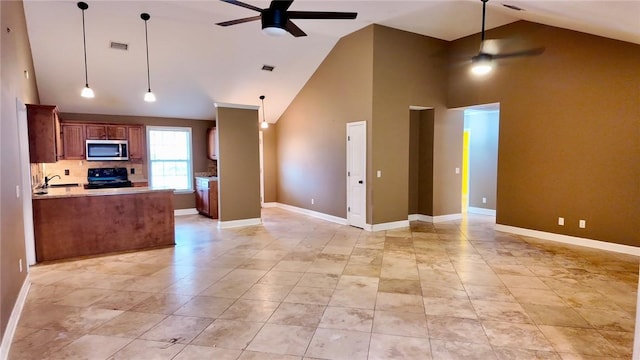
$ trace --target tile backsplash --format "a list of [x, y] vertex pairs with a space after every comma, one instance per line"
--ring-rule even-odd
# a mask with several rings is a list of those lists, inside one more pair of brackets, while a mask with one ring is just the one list
[[[130, 181], [135, 182], [147, 181], [147, 169], [146, 164], [133, 163], [120, 161], [106, 161], [102, 162], [98, 161], [74, 160], [61, 160], [55, 163], [37, 164], [32, 164], [31, 168], [32, 180], [33, 185], [36, 186], [43, 183], [44, 176], [60, 175], [61, 179], [56, 178], [49, 183], [52, 184], [64, 184], [71, 183], [86, 184], [88, 168], [127, 167], [128, 177]], [[69, 170], [69, 175], [65, 175], [65, 170]], [[131, 175], [131, 168], [135, 173]]]

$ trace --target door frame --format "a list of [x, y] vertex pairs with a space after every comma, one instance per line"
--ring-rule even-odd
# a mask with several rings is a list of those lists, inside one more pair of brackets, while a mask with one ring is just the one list
[[260, 203], [261, 207], [264, 207], [265, 200], [264, 199], [264, 144], [263, 146], [264, 140], [264, 134], [262, 130], [260, 130], [259, 133], [259, 155], [260, 177]]
[[[358, 121], [356, 122], [352, 122], [346, 123], [346, 134], [345, 138], [346, 142], [346, 184], [347, 188], [346, 195], [347, 224], [365, 229], [367, 225], [367, 184], [368, 186], [367, 177], [367, 121]], [[364, 155], [363, 168], [363, 175], [362, 173], [364, 184], [363, 209], [364, 212], [363, 217], [364, 217], [362, 225], [358, 224], [354, 225], [351, 220], [351, 215], [349, 210], [351, 197], [349, 171], [351, 150], [349, 142], [349, 133], [350, 127], [362, 125], [363, 131], [363, 143], [364, 149], [361, 149]]]
[[17, 120], [19, 151], [21, 179], [21, 185], [22, 189], [21, 193], [23, 205], [23, 216], [24, 234], [26, 258], [26, 265], [32, 265], [36, 264], [35, 238], [34, 229], [32, 199], [31, 168], [28, 140], [27, 111], [25, 104], [18, 98], [16, 98], [16, 116]]

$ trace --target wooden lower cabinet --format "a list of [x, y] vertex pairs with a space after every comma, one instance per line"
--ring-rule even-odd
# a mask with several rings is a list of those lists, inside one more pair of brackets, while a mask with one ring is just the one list
[[218, 219], [218, 190], [217, 181], [209, 178], [196, 178], [195, 194], [196, 196], [196, 208], [199, 213], [214, 219]]

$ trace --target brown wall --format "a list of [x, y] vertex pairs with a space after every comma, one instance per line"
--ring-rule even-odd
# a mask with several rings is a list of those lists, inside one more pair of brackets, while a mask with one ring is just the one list
[[[527, 22], [518, 22], [489, 31], [489, 39], [517, 34], [531, 46], [545, 45], [546, 51], [541, 56], [501, 61], [493, 73], [481, 80], [472, 79], [464, 67], [452, 68], [449, 83], [448, 102], [451, 107], [500, 102], [500, 114], [497, 205], [497, 222], [501, 224], [638, 246], [640, 237], [635, 225], [640, 217], [640, 160], [640, 45], [633, 44]], [[476, 51], [479, 40], [477, 35], [452, 42], [451, 58]], [[586, 219], [587, 229], [578, 229], [578, 219]], [[556, 225], [559, 215], [565, 218], [565, 227]]]
[[[170, 118], [128, 116], [108, 115], [68, 113], [63, 112], [60, 117], [62, 121], [78, 121], [93, 122], [116, 123], [139, 124], [147, 126], [171, 126], [190, 127], [192, 132], [192, 146], [193, 168], [193, 173], [203, 172], [207, 172], [214, 163], [207, 158], [207, 129], [216, 126], [214, 121], [210, 121]], [[195, 193], [183, 194], [174, 194], [174, 205], [176, 209], [184, 209], [195, 208]]]
[[216, 118], [218, 134], [218, 150], [219, 221], [228, 221], [261, 218], [260, 196], [260, 176], [258, 111], [253, 109], [244, 109], [221, 107], [217, 107], [217, 114]]
[[264, 203], [277, 202], [277, 165], [278, 161], [277, 156], [277, 129], [276, 131], [277, 124], [270, 124], [269, 128], [265, 130], [261, 130], [263, 133], [263, 162], [264, 184]]
[[[441, 216], [461, 213], [461, 172], [462, 162], [463, 140], [464, 111], [452, 109], [445, 112], [444, 117], [436, 118], [434, 124], [434, 136], [433, 189], [433, 216]], [[455, 172], [456, 167], [460, 169], [460, 174]]]
[[[445, 114], [447, 42], [440, 40], [382, 26], [374, 25], [373, 112], [372, 130], [370, 134], [372, 167], [369, 167], [369, 175], [373, 180], [373, 196], [368, 206], [373, 206], [373, 215], [369, 223], [374, 224], [407, 220], [408, 202], [409, 192], [407, 186], [409, 179], [409, 131], [410, 105], [434, 108], [436, 121]], [[382, 170], [382, 178], [372, 177], [378, 170]]]
[[[278, 165], [277, 198], [278, 202], [312, 210], [346, 219], [346, 123], [365, 120], [370, 123], [372, 112], [371, 96], [372, 92], [373, 28], [368, 27], [341, 39], [322, 63], [293, 101], [277, 123], [277, 153]], [[311, 204], [311, 198], [315, 198], [315, 205]]]
[[409, 176], [409, 214], [433, 215], [433, 164], [434, 118], [434, 109], [426, 109], [424, 110], [410, 110], [410, 127]]
[[[2, 145], [0, 151], [0, 280], [0, 339], [4, 336], [7, 324], [19, 293], [27, 275], [22, 198], [16, 198], [16, 186], [21, 185], [19, 150], [16, 105], [16, 97], [24, 103], [39, 103], [22, 1], [0, 1], [1, 28], [0, 45], [0, 85], [2, 94], [0, 108], [0, 141]], [[19, 272], [18, 262], [21, 258], [23, 263], [23, 272]], [[22, 75], [26, 69], [29, 73], [29, 80]], [[11, 31], [7, 32], [8, 27]]]

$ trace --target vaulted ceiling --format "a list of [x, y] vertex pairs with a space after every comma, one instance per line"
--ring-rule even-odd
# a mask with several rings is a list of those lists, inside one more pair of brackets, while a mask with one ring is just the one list
[[[337, 1], [296, 0], [289, 10], [332, 11], [354, 11], [358, 13], [357, 20], [295, 20], [309, 36], [296, 38], [292, 36], [272, 37], [262, 34], [259, 21], [227, 27], [215, 26], [217, 22], [258, 15], [251, 10], [214, 0], [188, 1], [86, 1], [90, 7], [85, 11], [89, 84], [97, 95], [92, 99], [81, 98], [79, 93], [85, 82], [82, 34], [82, 14], [75, 1], [24, 0], [24, 5], [41, 103], [58, 105], [63, 112], [168, 117], [195, 119], [215, 119], [214, 103], [260, 105], [259, 95], [265, 95], [266, 120], [273, 122], [277, 120], [339, 39], [348, 34], [374, 23], [446, 40], [453, 40], [480, 32], [482, 6], [480, 0], [429, 0], [413, 1], [343, 0]], [[640, 44], [640, 1], [586, 1], [490, 0], [487, 12], [487, 27], [492, 28], [523, 19]], [[143, 96], [147, 89], [144, 24], [140, 16], [144, 11], [151, 15], [148, 26], [151, 87], [158, 100], [154, 103], [143, 102]], [[117, 50], [110, 47], [111, 42], [128, 43], [128, 50]], [[269, 7], [269, 1], [245, 1], [260, 8]], [[272, 73], [260, 70], [264, 64], [276, 66]], [[520, 7], [525, 11], [517, 11], [504, 7], [503, 3]]]

